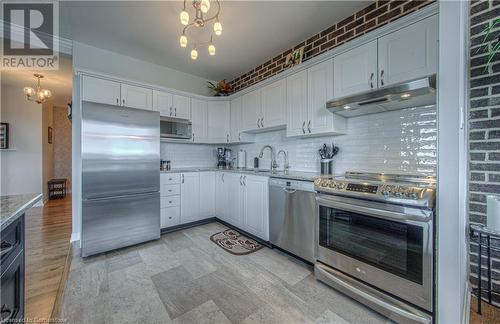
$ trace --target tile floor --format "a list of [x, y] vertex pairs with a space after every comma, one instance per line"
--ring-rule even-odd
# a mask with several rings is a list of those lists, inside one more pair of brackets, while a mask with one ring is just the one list
[[61, 318], [66, 319], [68, 323], [363, 323], [388, 323], [388, 320], [346, 296], [315, 280], [312, 267], [276, 250], [264, 248], [252, 254], [240, 256], [232, 255], [214, 244], [209, 238], [213, 234], [226, 228], [220, 223], [212, 223], [164, 235], [160, 240], [82, 260], [77, 254], [73, 259], [63, 299]]

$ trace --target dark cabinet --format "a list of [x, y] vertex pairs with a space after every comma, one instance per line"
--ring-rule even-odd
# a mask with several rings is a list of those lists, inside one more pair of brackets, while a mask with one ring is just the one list
[[24, 317], [24, 273], [25, 269], [24, 242], [24, 215], [4, 229], [1, 234], [0, 259], [0, 276], [1, 284], [0, 315], [1, 323], [17, 322]]

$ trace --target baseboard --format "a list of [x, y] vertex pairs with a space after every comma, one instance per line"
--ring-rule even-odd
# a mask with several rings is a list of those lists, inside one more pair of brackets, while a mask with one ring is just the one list
[[214, 217], [210, 217], [212, 218], [209, 218], [193, 222], [174, 226], [165, 228], [160, 229], [160, 234], [165, 234], [193, 227], [197, 226], [214, 222], [217, 219]]
[[71, 243], [75, 242], [80, 241], [80, 233], [72, 233], [71, 236], [70, 241]]

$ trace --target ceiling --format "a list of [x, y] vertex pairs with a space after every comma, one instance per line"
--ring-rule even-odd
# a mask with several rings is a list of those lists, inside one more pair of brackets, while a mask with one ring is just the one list
[[70, 56], [62, 54], [59, 55], [59, 70], [30, 71], [28, 70], [7, 70], [1, 71], [1, 87], [8, 86], [18, 87], [20, 92], [26, 86], [36, 87], [37, 79], [32, 75], [35, 73], [39, 73], [45, 76], [41, 81], [41, 87], [49, 90], [52, 92], [52, 96], [49, 100], [56, 106], [65, 107], [67, 103], [71, 101], [72, 95], [72, 61]]
[[[216, 56], [209, 56], [205, 48], [198, 48], [199, 54], [197, 61], [190, 60], [190, 46], [180, 49], [179, 42], [182, 26], [179, 21], [179, 14], [183, 6], [182, 1], [65, 1], [60, 3], [60, 35], [83, 43], [175, 69], [212, 80], [231, 79], [251, 69], [366, 6], [372, 1], [223, 1], [220, 17], [224, 32], [214, 39], [217, 51]], [[188, 34], [188, 41], [195, 38], [206, 42], [210, 36], [211, 28], [206, 27], [204, 31], [197, 29]], [[188, 11], [192, 17], [194, 13], [191, 7]]]

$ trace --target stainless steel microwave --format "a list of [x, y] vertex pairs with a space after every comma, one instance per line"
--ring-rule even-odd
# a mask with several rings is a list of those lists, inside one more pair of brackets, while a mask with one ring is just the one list
[[163, 139], [191, 139], [192, 135], [192, 124], [190, 120], [184, 119], [175, 118], [167, 117], [160, 117], [160, 137]]

